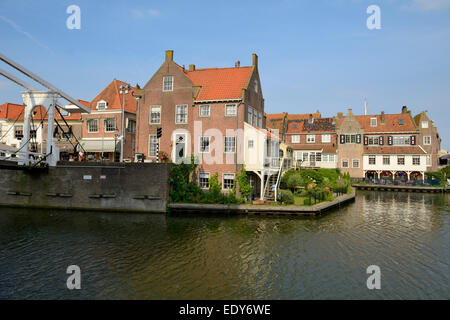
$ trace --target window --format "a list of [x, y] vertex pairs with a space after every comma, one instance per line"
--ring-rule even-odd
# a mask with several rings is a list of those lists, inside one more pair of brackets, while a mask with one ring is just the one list
[[258, 127], [261, 128], [262, 128], [262, 112], [259, 112], [258, 117]]
[[150, 135], [149, 138], [149, 156], [152, 157], [156, 157], [158, 152], [159, 146], [159, 140], [156, 135]]
[[300, 143], [300, 135], [292, 135], [291, 138], [292, 143]]
[[308, 152], [304, 152], [303, 155], [303, 162], [307, 162], [308, 160]]
[[398, 119], [398, 124], [400, 125], [404, 125], [404, 119]]
[[327, 134], [326, 135], [322, 135], [322, 143], [330, 143], [331, 141], [331, 135]]
[[251, 106], [248, 106], [248, 114], [247, 118], [248, 117], [247, 121], [251, 126], [252, 124], [253, 114], [253, 110]]
[[128, 126], [127, 128], [129, 133], [130, 133], [134, 134], [136, 131], [136, 121], [132, 119], [128, 119]]
[[210, 174], [208, 173], [200, 172], [199, 175], [199, 184], [200, 188], [204, 188], [205, 189], [209, 188], [209, 178]]
[[199, 109], [200, 114], [198, 115], [201, 117], [209, 117], [210, 115], [210, 106], [208, 105], [201, 105]]
[[342, 167], [344, 168], [348, 168], [349, 166], [349, 164], [348, 159], [343, 159], [342, 162]]
[[63, 133], [63, 138], [65, 138], [67, 140], [71, 139], [73, 136], [72, 126], [70, 126], [66, 129], [68, 130]]
[[258, 125], [258, 111], [255, 109], [253, 109], [253, 126], [257, 127]]
[[329, 154], [329, 162], [336, 162], [336, 159], [335, 154]]
[[235, 116], [237, 113], [237, 109], [236, 104], [226, 104], [225, 109], [225, 115], [228, 116]]
[[167, 77], [163, 77], [163, 91], [173, 91], [173, 76], [165, 76]]
[[422, 128], [428, 128], [428, 121], [422, 121], [421, 124]]
[[350, 143], [350, 135], [345, 135], [345, 143]]
[[398, 155], [397, 158], [397, 164], [400, 165], [405, 165], [405, 156], [401, 155]]
[[423, 137], [424, 139], [424, 145], [431, 145], [431, 136], [425, 136]]
[[14, 135], [17, 140], [21, 140], [23, 137], [23, 126], [15, 126], [14, 129], [15, 131], [15, 135]]
[[199, 152], [204, 153], [209, 153], [210, 148], [210, 137], [208, 136], [202, 136], [201, 138], [200, 136], [200, 141]]
[[420, 156], [413, 156], [412, 160], [412, 164], [415, 165], [420, 165]]
[[234, 153], [236, 148], [236, 137], [234, 136], [225, 136], [224, 143], [224, 152], [227, 153]]
[[390, 165], [390, 156], [383, 156], [383, 165]]
[[223, 176], [223, 189], [226, 190], [231, 190], [233, 188], [234, 184], [234, 174], [228, 174], [224, 173]]
[[107, 132], [113, 132], [115, 131], [117, 127], [116, 126], [116, 118], [109, 118], [104, 120], [104, 131]]
[[88, 120], [87, 121], [87, 128], [89, 133], [94, 133], [98, 132], [98, 119], [90, 119]]
[[356, 135], [351, 135], [350, 140], [351, 138], [351, 143], [356, 143]]
[[369, 165], [375, 165], [376, 163], [376, 156], [374, 155], [370, 155], [369, 158]]
[[322, 154], [319, 152], [317, 152], [316, 155], [316, 160], [317, 162], [321, 162], [322, 160]]
[[426, 155], [426, 164], [427, 166], [431, 166], [431, 155]]
[[102, 101], [98, 101], [97, 106], [97, 110], [101, 111], [106, 109], [107, 108], [107, 104], [106, 101], [100, 100]]
[[378, 145], [379, 143], [379, 138], [377, 137], [369, 137], [368, 140], [368, 144], [371, 145]]
[[394, 136], [393, 139], [393, 145], [409, 145], [411, 144], [411, 140], [410, 136]]
[[187, 123], [187, 105], [177, 105], [176, 108], [176, 123], [179, 124], [183, 124]]
[[37, 129], [33, 128], [30, 128], [30, 139], [36, 138], [37, 136]]
[[359, 168], [359, 159], [353, 159], [352, 162], [352, 167], [355, 168]]
[[377, 125], [377, 118], [370, 118], [370, 126], [372, 127], [376, 127]]
[[152, 106], [150, 109], [150, 124], [160, 124], [161, 120], [161, 106]]
[[307, 143], [315, 143], [315, 135], [307, 135]]
[[322, 158], [322, 162], [328, 162], [329, 160], [328, 161], [329, 157], [328, 154], [323, 154]]
[[254, 147], [254, 140], [248, 140], [248, 148], [250, 149]]

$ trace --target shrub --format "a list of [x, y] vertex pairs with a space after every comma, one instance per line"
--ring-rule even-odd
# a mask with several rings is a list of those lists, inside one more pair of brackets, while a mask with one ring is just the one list
[[[242, 166], [241, 172], [237, 175], [236, 180], [237, 180], [239, 185], [239, 189], [241, 196], [245, 199], [247, 199], [253, 191], [253, 189], [250, 185], [248, 181], [248, 180], [244, 166]], [[235, 186], [233, 189], [235, 190]]]
[[296, 174], [291, 174], [288, 178], [286, 182], [286, 186], [291, 189], [292, 189], [297, 186], [303, 186], [304, 181], [303, 180], [300, 173], [294, 173]]
[[312, 199], [306, 198], [304, 200], [304, 205], [309, 205], [307, 206], [312, 205]]
[[289, 190], [279, 190], [278, 197], [279, 197], [279, 201], [284, 204], [294, 204], [294, 197], [291, 191]]

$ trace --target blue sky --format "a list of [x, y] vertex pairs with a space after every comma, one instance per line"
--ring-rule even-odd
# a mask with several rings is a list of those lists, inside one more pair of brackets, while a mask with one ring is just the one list
[[[174, 60], [181, 65], [195, 64], [199, 67], [228, 67], [240, 60], [242, 65], [250, 65], [253, 51], [259, 55], [260, 74], [267, 112], [307, 113], [319, 110], [327, 117], [351, 108], [357, 113], [363, 113], [364, 98], [367, 98], [371, 113], [385, 112], [390, 113], [398, 112], [404, 104], [416, 113], [425, 109], [435, 122], [443, 139], [442, 148], [450, 149], [450, 127], [448, 123], [450, 111], [450, 0], [400, 0], [378, 1], [373, 0], [259, 1], [130, 1], [1, 0], [0, 5], [0, 52], [25, 66], [76, 98], [91, 100], [114, 78], [142, 86], [163, 62], [165, 49], [174, 49]], [[0, 102], [21, 102], [20, 94], [21, 88], [0, 78]], [[366, 26], [367, 6], [377, 4], [381, 10], [381, 30], [369, 30]], [[81, 30], [66, 29], [67, 7], [74, 4], [81, 8]]]

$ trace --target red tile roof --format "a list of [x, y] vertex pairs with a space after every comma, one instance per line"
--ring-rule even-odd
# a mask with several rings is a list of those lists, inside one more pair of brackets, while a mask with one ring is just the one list
[[364, 147], [364, 154], [426, 154], [426, 152], [419, 146], [388, 146], [384, 147]]
[[234, 100], [242, 98], [242, 89], [246, 88], [247, 83], [254, 67], [235, 67], [233, 68], [215, 68], [197, 69], [193, 71], [185, 70], [183, 71], [189, 79], [193, 82], [194, 86], [199, 86], [201, 88], [196, 100], [202, 101], [209, 100]]
[[289, 146], [294, 150], [322, 150], [322, 153], [336, 153], [337, 148], [337, 144], [294, 144], [290, 143]]
[[[92, 100], [89, 106], [90, 110], [97, 110], [97, 103], [102, 100], [106, 101], [108, 103], [107, 110], [122, 110], [122, 95], [119, 94], [120, 89], [120, 85], [126, 85], [127, 83], [117, 80], [113, 80], [105, 89]], [[125, 95], [125, 109], [126, 111], [135, 113], [137, 109], [137, 101], [135, 97], [133, 97], [132, 92], [137, 93], [137, 89], [135, 87], [131, 87], [131, 91]]]
[[297, 133], [308, 133], [313, 132], [317, 133], [322, 132], [335, 132], [335, 125], [332, 118], [314, 118], [314, 122], [310, 123], [306, 119], [296, 121], [292, 120], [288, 121], [287, 134]]
[[[0, 119], [6, 119], [12, 121], [24, 121], [24, 105], [11, 103], [6, 103], [0, 106]], [[36, 106], [33, 111], [34, 111], [33, 121], [45, 119], [46, 121], [48, 118], [46, 110], [43, 106]], [[81, 120], [82, 114], [80, 113], [72, 113], [71, 114], [69, 110], [69, 116], [63, 116], [67, 120]], [[55, 120], [63, 120], [57, 111], [55, 111]], [[89, 106], [89, 102], [82, 100], [77, 100], [85, 106]]]
[[288, 120], [300, 120], [309, 119], [311, 115], [314, 118], [321, 118], [321, 113], [318, 111], [315, 113], [309, 114], [311, 113], [303, 114], [288, 114], [287, 116]]
[[[375, 132], [407, 132], [416, 131], [416, 128], [413, 122], [411, 115], [408, 113], [402, 113], [398, 114], [385, 114], [384, 116], [385, 120], [383, 124], [381, 121], [381, 115], [359, 115], [355, 116], [358, 121], [366, 133]], [[377, 118], [377, 126], [372, 127], [370, 124], [370, 118]], [[398, 122], [401, 118], [403, 121], [403, 126]]]

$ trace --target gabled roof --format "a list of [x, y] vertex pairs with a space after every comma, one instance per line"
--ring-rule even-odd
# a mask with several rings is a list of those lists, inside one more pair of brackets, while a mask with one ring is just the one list
[[201, 101], [228, 100], [237, 100], [242, 98], [242, 89], [246, 88], [247, 83], [252, 73], [253, 67], [216, 68], [197, 69], [192, 71], [184, 70], [180, 67], [185, 74], [192, 82], [196, 86], [201, 87], [196, 100]]
[[288, 114], [287, 117], [288, 120], [299, 120], [308, 119], [312, 116], [314, 118], [321, 118], [321, 113], [318, 111], [314, 113], [298, 114]]
[[[102, 100], [106, 101], [108, 103], [107, 110], [122, 110], [122, 95], [119, 94], [121, 84], [122, 85], [126, 85], [127, 83], [115, 79], [99, 94], [92, 100], [89, 106], [90, 110], [97, 110], [97, 103]], [[137, 107], [137, 101], [135, 97], [133, 97], [132, 92], [135, 94], [137, 93], [137, 89], [135, 87], [131, 87], [131, 91], [127, 94], [125, 94], [125, 111], [136, 113]]]
[[[355, 116], [359, 123], [366, 133], [375, 132], [407, 132], [416, 131], [416, 127], [413, 122], [411, 115], [408, 113], [400, 113], [398, 114], [384, 114], [384, 124], [381, 120], [381, 114], [375, 115], [359, 115]], [[377, 126], [370, 126], [370, 118], [377, 118]], [[399, 124], [402, 119], [403, 124]]]

